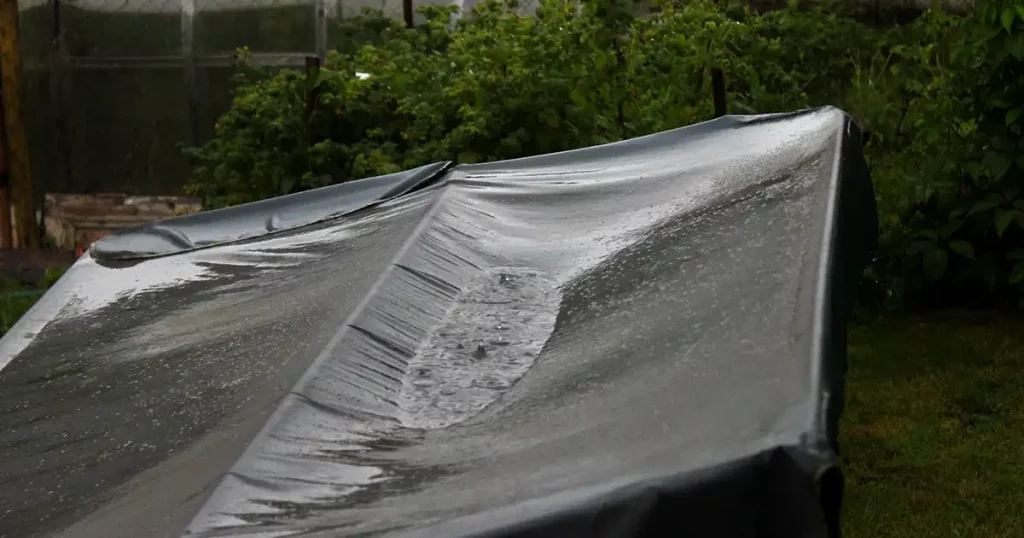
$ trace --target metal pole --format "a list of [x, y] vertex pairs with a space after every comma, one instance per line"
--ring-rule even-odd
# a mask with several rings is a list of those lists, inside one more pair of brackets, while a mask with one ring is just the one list
[[199, 102], [197, 82], [197, 71], [194, 44], [194, 34], [195, 0], [181, 0], [181, 50], [183, 65], [183, 78], [188, 102], [186, 142], [194, 147], [199, 144]]
[[315, 5], [315, 40], [316, 54], [321, 63], [326, 62], [327, 50], [327, 0], [316, 0]]

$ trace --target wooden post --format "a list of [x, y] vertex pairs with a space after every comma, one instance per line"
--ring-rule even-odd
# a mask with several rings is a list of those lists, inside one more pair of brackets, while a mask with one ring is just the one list
[[[318, 81], [320, 69], [322, 64], [320, 58], [316, 56], [306, 56], [305, 61], [306, 87], [307, 88], [305, 113], [303, 117], [304, 124], [308, 126], [316, 107], [319, 91]], [[308, 140], [303, 141], [303, 151], [305, 151]]]
[[0, 189], [0, 248], [4, 249], [8, 249], [12, 248], [12, 230], [11, 225], [10, 198], [8, 194], [9, 189], [7, 185], [3, 185]]
[[405, 24], [407, 28], [414, 28], [414, 13], [413, 0], [403, 0], [403, 15]]
[[6, 138], [3, 134], [4, 129], [2, 117], [2, 107], [0, 107], [0, 249], [9, 249], [13, 247], [12, 241], [11, 218], [11, 207], [8, 163], [6, 157], [7, 152], [6, 143]]
[[49, 106], [51, 111], [49, 128], [50, 132], [50, 148], [52, 152], [51, 162], [53, 163], [52, 175], [47, 177], [46, 186], [47, 191], [61, 193], [74, 192], [72, 188], [69, 142], [67, 136], [67, 115], [66, 96], [69, 95], [66, 62], [67, 55], [63, 39], [61, 22], [62, 0], [51, 0], [53, 31], [49, 52]]
[[719, 69], [712, 69], [711, 73], [712, 77], [712, 88], [714, 108], [714, 117], [721, 117], [727, 114], [726, 90], [723, 72]]
[[40, 241], [37, 222], [27, 136], [24, 122], [22, 100], [24, 85], [19, 45], [18, 19], [19, 13], [17, 0], [0, 0], [0, 93], [2, 97], [10, 176], [10, 196], [14, 206], [15, 230], [15, 244], [23, 249], [38, 247]]

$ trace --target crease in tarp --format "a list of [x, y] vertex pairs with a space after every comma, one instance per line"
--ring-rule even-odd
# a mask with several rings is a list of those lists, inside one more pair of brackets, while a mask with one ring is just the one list
[[[446, 379], [450, 383], [458, 384], [461, 391], [479, 394], [449, 394], [447, 399], [460, 398], [446, 413], [427, 413], [417, 387], [417, 375], [409, 370], [438, 330], [465, 301], [454, 301], [459, 294], [464, 294], [481, 278], [504, 285], [531, 286], [538, 282], [536, 271], [517, 266], [495, 273], [494, 256], [489, 264], [471, 242], [453, 241], [450, 232], [457, 227], [458, 218], [451, 209], [460, 205], [453, 190], [440, 188], [431, 207], [366, 296], [283, 403], [238, 465], [209, 502], [216, 506], [234, 505], [236, 514], [257, 508], [237, 505], [238, 499], [258, 499], [259, 484], [276, 479], [279, 494], [306, 501], [322, 496], [334, 488], [345, 487], [345, 479], [332, 475], [332, 463], [312, 456], [303, 447], [309, 423], [327, 423], [331, 418], [353, 413], [382, 419], [370, 428], [381, 436], [399, 426], [406, 428], [442, 428], [493, 403], [491, 387], [476, 387], [477, 379]], [[501, 376], [522, 375], [533, 361], [525, 355], [505, 363], [506, 371], [487, 373], [492, 383], [503, 383]], [[298, 463], [306, 475], [319, 477], [296, 482], [278, 474], [283, 462]], [[547, 331], [529, 344], [536, 347], [529, 357], [536, 357], [548, 335]], [[447, 397], [443, 394], [427, 394], [433, 406]], [[215, 528], [221, 525], [204, 520], [199, 528]], [[502, 305], [505, 317], [515, 305]], [[429, 364], [430, 369], [443, 370], [443, 364]], [[545, 317], [542, 312], [530, 312], [537, 318]], [[503, 353], [500, 345], [489, 353]], [[323, 416], [310, 419], [310, 412]], [[553, 311], [547, 318], [553, 324]], [[211, 515], [217, 521], [223, 516]]]
[[130, 261], [177, 254], [227, 243], [254, 239], [268, 234], [292, 230], [348, 215], [421, 189], [437, 181], [451, 166], [451, 162], [441, 162], [398, 173], [349, 182], [227, 208], [167, 219], [127, 229], [101, 239], [90, 246], [90, 254], [98, 261]]
[[[367, 381], [368, 373], [359, 371], [365, 364], [349, 364], [346, 356], [340, 356], [335, 352], [350, 336], [358, 342], [349, 345], [366, 347], [371, 351], [365, 354], [353, 353], [354, 357], [375, 356], [382, 362], [391, 362], [395, 368], [402, 370], [407, 366], [410, 346], [397, 345], [358, 327], [360, 320], [366, 319], [375, 300], [380, 301], [378, 294], [391, 291], [384, 285], [393, 280], [395, 274], [413, 276], [409, 271], [396, 271], [398, 265], [393, 261], [386, 266], [383, 272], [325, 348], [308, 368], [296, 385], [268, 421], [266, 425], [243, 455], [241, 461], [250, 461], [251, 465], [236, 465], [229, 478], [234, 477], [237, 481], [224, 480], [207, 503], [230, 505], [253, 498], [253, 493], [244, 491], [254, 481], [263, 481], [254, 475], [261, 474], [260, 462], [280, 454], [294, 453], [295, 448], [290, 439], [296, 438], [296, 434], [272, 435], [279, 426], [287, 428], [287, 419], [299, 414], [308, 414], [310, 408], [302, 409], [303, 400], [312, 403], [314, 410], [323, 410], [332, 415], [340, 415], [343, 409], [370, 416], [386, 417], [387, 422], [377, 427], [386, 430], [397, 426], [397, 404], [395, 400], [342, 376], [334, 378], [356, 392], [343, 399], [335, 387], [322, 386], [325, 368], [353, 374]], [[416, 243], [428, 230], [432, 223], [432, 217], [441, 210], [448, 191], [441, 190], [430, 209], [424, 213], [415, 229], [395, 255], [395, 260], [401, 260], [416, 247]], [[221, 526], [225, 514], [200, 512], [185, 534], [193, 534]], [[370, 378], [371, 382], [385, 393], [394, 391], [388, 384]], [[450, 282], [448, 278], [434, 277], [450, 287], [458, 287]], [[236, 508], [235, 512], [243, 512], [247, 509], [244, 505]], [[320, 420], [326, 422], [330, 416]]]

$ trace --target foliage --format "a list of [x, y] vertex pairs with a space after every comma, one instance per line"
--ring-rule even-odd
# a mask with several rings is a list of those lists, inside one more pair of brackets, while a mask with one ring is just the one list
[[907, 298], [939, 304], [960, 304], [1013, 306], [1024, 290], [1024, 198], [1021, 191], [1024, 160], [1019, 157], [1024, 88], [1024, 3], [992, 2], [981, 5], [972, 17], [959, 21], [934, 15], [925, 22], [932, 24], [920, 41], [934, 44], [900, 49], [899, 68], [910, 70], [899, 92], [909, 111], [885, 121], [895, 139], [889, 145], [901, 154], [889, 163], [891, 177], [876, 173], [880, 200], [888, 204], [888, 236], [884, 238], [886, 267], [878, 268], [892, 290], [906, 292]]
[[426, 24], [412, 31], [365, 16], [376, 37], [357, 50], [333, 52], [325, 66], [304, 73], [288, 69], [266, 79], [247, 77], [237, 89], [232, 108], [216, 123], [214, 140], [188, 152], [197, 164], [190, 190], [215, 208], [444, 160], [475, 162], [512, 158], [594, 145], [689, 124], [711, 117], [710, 69], [720, 68], [729, 82], [729, 104], [735, 112], [780, 111], [807, 106], [807, 97], [783, 66], [760, 66], [745, 59], [750, 54], [766, 57], [782, 55], [782, 39], [761, 32], [762, 19], [742, 9], [736, 21], [708, 1], [666, 6], [654, 17], [637, 18], [616, 0], [589, 0], [578, 11], [574, 2], [545, 0], [532, 17], [517, 14], [514, 4], [493, 1], [479, 4], [471, 15], [452, 23], [455, 8], [435, 6], [424, 9]]
[[239, 83], [231, 109], [217, 123], [213, 140], [188, 152], [197, 164], [190, 192], [203, 196], [209, 207], [220, 207], [441, 161], [480, 162], [565, 150], [637, 136], [709, 119], [713, 114], [710, 74], [714, 68], [724, 73], [731, 113], [763, 113], [831, 103], [849, 111], [867, 132], [865, 148], [877, 191], [881, 222], [881, 248], [870, 273], [869, 297], [883, 305], [945, 297], [946, 302], [984, 304], [1024, 296], [1024, 197], [1020, 187], [1024, 158], [1017, 156], [1024, 111], [1024, 0], [991, 0], [966, 19], [929, 11], [906, 24], [887, 28], [870, 25], [821, 3], [756, 14], [741, 5], [705, 0], [662, 2], [652, 14], [641, 16], [629, 0], [542, 0], [534, 16], [523, 16], [511, 0], [487, 0], [460, 18], [453, 7], [435, 6], [422, 9], [427, 23], [413, 30], [371, 12], [347, 22], [337, 49], [323, 67], [261, 74], [245, 67], [245, 54], [240, 55]]

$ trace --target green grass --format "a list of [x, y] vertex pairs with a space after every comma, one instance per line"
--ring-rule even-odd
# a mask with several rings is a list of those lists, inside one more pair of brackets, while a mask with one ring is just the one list
[[46, 270], [41, 280], [35, 285], [30, 285], [14, 280], [8, 280], [0, 281], [0, 337], [11, 329], [21, 316], [25, 314], [34, 304], [65, 272], [67, 268], [53, 268]]
[[41, 289], [22, 289], [19, 287], [7, 286], [0, 287], [0, 337], [11, 329], [21, 316], [25, 314], [42, 295], [46, 291]]
[[1024, 322], [1002, 319], [972, 319], [965, 315], [881, 322], [852, 328], [847, 413], [844, 421], [842, 447], [847, 477], [845, 528], [847, 538], [888, 538], [1024, 537]]

